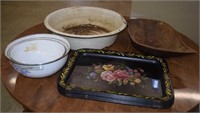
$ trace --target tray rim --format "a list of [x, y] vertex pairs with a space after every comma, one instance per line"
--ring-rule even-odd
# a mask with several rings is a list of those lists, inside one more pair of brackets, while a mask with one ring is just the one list
[[[166, 88], [165, 93], [166, 96], [160, 97], [153, 97], [140, 95], [134, 94], [133, 93], [130, 97], [138, 98], [142, 98], [149, 99], [155, 101], [167, 101], [174, 98], [174, 92], [173, 90], [171, 78], [168, 73], [169, 72], [168, 70], [167, 63], [161, 58], [154, 56], [146, 56], [141, 54], [133, 53], [124, 53], [116, 51], [111, 50], [107, 50], [89, 49], [79, 49], [75, 51], [74, 51], [73, 55], [68, 59], [66, 66], [63, 70], [59, 77], [58, 82], [58, 87], [59, 87], [66, 90], [71, 90], [76, 87], [70, 84], [66, 84], [65, 81], [68, 76], [71, 76], [67, 73], [69, 73], [71, 69], [72, 70], [78, 56], [82, 53], [94, 53], [98, 54], [111, 55], [127, 57], [133, 57], [145, 59], [152, 60], [157, 60], [161, 65], [163, 70], [164, 82]], [[81, 90], [90, 91], [95, 91], [112, 94], [117, 94], [110, 91], [102, 91], [93, 89], [85, 90], [87, 89], [83, 89]], [[127, 96], [126, 95], [126, 94], [121, 93], [117, 95]]]

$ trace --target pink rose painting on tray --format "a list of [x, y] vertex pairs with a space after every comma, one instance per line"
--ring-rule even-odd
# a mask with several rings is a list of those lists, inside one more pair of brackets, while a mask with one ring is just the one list
[[90, 69], [89, 70], [89, 74], [87, 75], [87, 79], [98, 81], [100, 77], [100, 79], [107, 82], [108, 84], [116, 86], [129, 85], [133, 86], [137, 84], [141, 83], [141, 81], [147, 79], [147, 77], [145, 77], [145, 73], [143, 69], [141, 68], [135, 68], [133, 69], [129, 67], [122, 64], [93, 64], [92, 68]]

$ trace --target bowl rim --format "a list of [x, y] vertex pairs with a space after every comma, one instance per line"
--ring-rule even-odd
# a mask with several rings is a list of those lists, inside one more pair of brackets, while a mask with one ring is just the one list
[[[74, 38], [79, 38], [83, 39], [84, 37], [84, 39], [91, 38], [89, 39], [94, 38], [101, 38], [109, 36], [115, 35], [123, 30], [127, 27], [127, 22], [124, 17], [123, 17], [118, 13], [115, 11], [108, 9], [98, 7], [86, 6], [73, 6], [75, 7], [70, 7], [64, 8], [54, 11], [50, 13], [45, 17], [44, 24], [46, 28], [52, 32], [60, 35], [69, 37]], [[96, 9], [97, 10], [103, 10], [107, 12], [111, 12], [116, 15], [120, 17], [118, 18], [121, 18], [122, 22], [122, 25], [117, 29], [107, 33], [95, 35], [79, 35], [71, 34], [63, 32], [60, 31], [55, 29], [49, 24], [49, 20], [51, 16], [55, 14], [64, 10], [75, 9], [77, 8], [81, 8], [83, 9], [87, 8], [92, 10]]]
[[[21, 65], [28, 66], [36, 66], [49, 64], [57, 61], [68, 55], [68, 54], [70, 50], [70, 45], [68, 41], [62, 37], [60, 36], [49, 34], [34, 34], [32, 35], [28, 35], [15, 40], [8, 44], [4, 52], [4, 54], [10, 61], [10, 62]], [[14, 58], [10, 56], [10, 51], [11, 53], [12, 49], [16, 47], [16, 45], [18, 45], [28, 41], [34, 41], [36, 40], [46, 40], [58, 43], [63, 46], [64, 50], [63, 54], [61, 55], [57, 58], [53, 60], [47, 61], [49, 62], [39, 63], [32, 64], [28, 63], [23, 63], [13, 59]]]

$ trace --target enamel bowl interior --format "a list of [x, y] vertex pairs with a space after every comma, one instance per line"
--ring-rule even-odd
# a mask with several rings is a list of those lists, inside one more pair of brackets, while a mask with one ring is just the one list
[[67, 59], [69, 50], [70, 50], [70, 45], [68, 41], [62, 37], [60, 36], [49, 34], [33, 34], [35, 35], [30, 35], [23, 37], [20, 38], [13, 41], [7, 46], [5, 51], [5, 55], [10, 61], [10, 62], [17, 72], [18, 72], [28, 77], [35, 78], [39, 78], [49, 76], [53, 74], [63, 67]]
[[[67, 50], [66, 46], [57, 40], [58, 41], [49, 39], [35, 38], [37, 39], [33, 39], [21, 40], [21, 41], [17, 43], [13, 43], [10, 47], [7, 52], [8, 57], [14, 62], [18, 63], [31, 65], [36, 64], [42, 64], [51, 62], [60, 58], [66, 54]], [[48, 49], [51, 48], [51, 50]]]
[[90, 38], [106, 36], [113, 35], [118, 33], [124, 29], [126, 27], [127, 23], [123, 17], [118, 13], [111, 10], [101, 8], [93, 7], [79, 6], [81, 7], [71, 7], [58, 10], [51, 13], [45, 18], [44, 23], [46, 28], [53, 32], [58, 34], [75, 38]]

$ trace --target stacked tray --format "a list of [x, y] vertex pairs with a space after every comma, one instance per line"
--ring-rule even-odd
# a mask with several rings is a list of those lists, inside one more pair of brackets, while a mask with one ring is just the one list
[[158, 108], [168, 108], [173, 104], [174, 100], [174, 96], [172, 84], [170, 76], [168, 73], [168, 69], [167, 64], [164, 60], [158, 57], [152, 56], [146, 56], [138, 54], [130, 53], [123, 53], [115, 51], [110, 51], [90, 49], [81, 49], [75, 51], [68, 59], [66, 66], [63, 71], [58, 80], [58, 91], [64, 96], [77, 98], [88, 99], [117, 103], [124, 104], [132, 105], [149, 107]]

